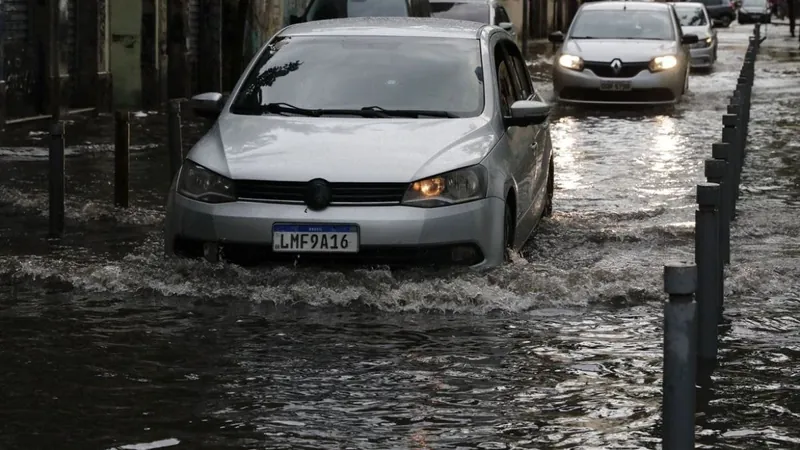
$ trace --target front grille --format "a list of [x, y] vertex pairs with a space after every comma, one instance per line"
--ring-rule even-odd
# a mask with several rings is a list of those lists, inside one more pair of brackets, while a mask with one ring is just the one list
[[643, 103], [650, 102], [673, 101], [675, 98], [670, 90], [666, 88], [636, 89], [629, 91], [602, 91], [594, 89], [571, 87], [566, 87], [559, 93], [559, 97], [565, 100], [576, 100], [594, 102], [630, 102], [634, 103], [638, 102]]
[[644, 70], [648, 70], [649, 63], [645, 62], [623, 63], [618, 74], [615, 74], [609, 63], [611, 62], [584, 62], [584, 69], [589, 69], [599, 77], [610, 78], [631, 78], [637, 75]]
[[[408, 187], [408, 183], [330, 183], [332, 194], [331, 205], [356, 204], [396, 204], [400, 203]], [[238, 199], [283, 203], [303, 203], [307, 182], [289, 182], [246, 180], [235, 180], [234, 185]]]

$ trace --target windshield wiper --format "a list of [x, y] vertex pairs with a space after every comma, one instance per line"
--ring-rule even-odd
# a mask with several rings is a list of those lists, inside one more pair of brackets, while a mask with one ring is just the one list
[[353, 115], [372, 118], [390, 117], [381, 111], [360, 109], [326, 109], [322, 108], [312, 109], [298, 107], [287, 103], [281, 102], [279, 103], [269, 103], [261, 106], [262, 114], [267, 113], [291, 113], [313, 117], [320, 117], [324, 115]]
[[379, 106], [367, 106], [361, 108], [361, 111], [367, 112], [368, 111], [383, 114], [388, 117], [400, 117], [417, 118], [421, 116], [448, 118], [457, 118], [458, 116], [448, 111], [440, 110], [421, 110], [399, 109], [386, 109]]
[[570, 39], [597, 39], [596, 37], [590, 36], [571, 36]]

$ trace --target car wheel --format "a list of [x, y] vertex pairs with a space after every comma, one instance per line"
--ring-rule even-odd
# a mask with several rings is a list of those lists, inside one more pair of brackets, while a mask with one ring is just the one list
[[730, 16], [726, 15], [721, 18], [721, 23], [722, 27], [726, 28], [729, 27], [732, 21], [732, 19]]
[[551, 158], [549, 166], [549, 174], [547, 184], [547, 189], [546, 200], [542, 215], [542, 217], [551, 217], [553, 210], [554, 181], [554, 163]]
[[513, 209], [510, 203], [507, 201], [505, 206], [504, 219], [503, 251], [505, 261], [509, 261], [509, 250], [513, 249], [514, 233], [514, 226], [515, 222]]

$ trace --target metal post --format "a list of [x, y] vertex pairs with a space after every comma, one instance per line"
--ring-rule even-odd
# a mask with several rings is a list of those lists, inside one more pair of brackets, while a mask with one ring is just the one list
[[736, 126], [739, 119], [737, 115], [733, 114], [725, 114], [723, 117], [723, 122], [722, 141], [731, 144], [732, 150], [732, 158], [728, 161], [734, 164], [734, 172], [733, 185], [737, 187], [733, 195], [736, 200], [739, 197], [738, 188], [740, 184], [740, 175], [742, 168], [742, 156], [743, 138]]
[[528, 41], [529, 29], [529, 0], [522, 0], [522, 23], [521, 32], [522, 36], [521, 41], [521, 48], [523, 59], [527, 60]]
[[726, 187], [724, 191], [725, 196], [722, 200], [725, 204], [724, 208], [730, 221], [734, 221], [736, 217], [736, 211], [735, 190], [739, 189], [735, 182], [735, 167], [732, 160], [732, 154], [733, 152], [731, 144], [723, 142], [712, 143], [712, 158], [725, 161], [726, 163], [726, 169], [723, 183]]
[[692, 300], [697, 284], [697, 269], [694, 264], [684, 263], [677, 263], [664, 266], [664, 282], [665, 290], [669, 295], [669, 300], [664, 307], [664, 344], [662, 418], [662, 449], [667, 450], [682, 450], [694, 448], [696, 359], [696, 303]]
[[129, 206], [129, 181], [130, 119], [130, 115], [128, 111], [115, 111], [115, 169], [114, 180], [115, 178], [114, 200], [115, 206], [126, 208]]
[[730, 264], [730, 219], [728, 209], [728, 193], [729, 185], [725, 179], [727, 171], [727, 162], [723, 159], [706, 159], [704, 163], [704, 173], [708, 183], [717, 183], [720, 187], [720, 201], [718, 206], [720, 225], [719, 241], [721, 261], [725, 264]]
[[64, 123], [60, 121], [52, 124], [50, 131], [49, 158], [49, 233], [50, 237], [59, 237], [63, 234], [65, 218], [65, 148]]
[[169, 101], [168, 118], [168, 147], [170, 166], [170, 179], [173, 180], [179, 170], [182, 163], [183, 157], [181, 121], [181, 104], [179, 99], [173, 99]]
[[698, 359], [709, 362], [716, 361], [718, 341], [717, 330], [718, 321], [720, 316], [721, 294], [719, 289], [723, 271], [720, 256], [719, 228], [720, 224], [718, 210], [720, 202], [720, 186], [715, 183], [702, 183], [697, 185], [697, 199], [698, 209], [696, 213], [695, 249], [698, 283], [696, 297], [698, 312]]

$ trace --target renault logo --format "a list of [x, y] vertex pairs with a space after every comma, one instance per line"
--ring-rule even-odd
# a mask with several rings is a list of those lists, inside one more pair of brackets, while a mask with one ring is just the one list
[[610, 65], [615, 74], [619, 74], [621, 70], [622, 66], [622, 62], [618, 59], [614, 59], [611, 63]]

